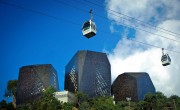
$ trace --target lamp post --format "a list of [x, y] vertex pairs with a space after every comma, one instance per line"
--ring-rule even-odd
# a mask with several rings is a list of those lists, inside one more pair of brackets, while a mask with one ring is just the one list
[[175, 110], [177, 110], [175, 100], [173, 99], [174, 106]]
[[113, 104], [115, 105], [114, 95], [112, 96], [113, 100]]
[[130, 110], [130, 105], [131, 97], [126, 97], [127, 102], [128, 100], [129, 110]]

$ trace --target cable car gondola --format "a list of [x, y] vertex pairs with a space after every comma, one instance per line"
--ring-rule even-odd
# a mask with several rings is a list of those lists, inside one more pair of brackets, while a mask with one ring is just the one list
[[163, 66], [166, 66], [171, 64], [171, 60], [168, 54], [164, 54], [163, 50], [165, 49], [163, 47], [162, 49], [162, 56], [161, 61]]
[[91, 19], [87, 21], [83, 24], [82, 30], [83, 36], [88, 37], [86, 38], [90, 38], [96, 35], [97, 29], [96, 31], [96, 26], [95, 22], [92, 21], [93, 17], [92, 16], [92, 10], [90, 10]]

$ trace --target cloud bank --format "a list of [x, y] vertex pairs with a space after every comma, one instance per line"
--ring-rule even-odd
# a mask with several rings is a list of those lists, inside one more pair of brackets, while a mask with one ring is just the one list
[[[133, 26], [131, 27], [136, 27], [144, 29], [155, 34], [152, 34], [142, 31], [135, 29], [136, 33], [134, 35], [133, 40], [139, 41], [168, 49], [169, 50], [180, 51], [180, 42], [175, 42], [180, 40], [180, 36], [158, 28], [157, 27], [160, 27], [164, 29], [170, 30], [176, 33], [180, 33], [180, 15], [178, 14], [180, 11], [180, 1], [178, 0], [148, 0], [138, 0], [134, 1], [130, 0], [107, 0], [105, 2], [107, 14], [108, 18], [112, 21], [112, 25], [110, 27], [111, 32], [114, 33], [125, 31], [123, 30], [118, 30], [117, 27], [121, 27], [123, 23]], [[112, 77], [112, 82], [120, 74], [127, 72], [148, 72], [155, 86], [156, 90], [162, 92], [168, 96], [175, 94], [180, 96], [180, 90], [179, 86], [180, 82], [180, 53], [176, 53], [171, 51], [166, 51], [170, 56], [172, 61], [170, 66], [165, 66], [167, 67], [162, 66], [161, 61], [162, 52], [160, 48], [156, 48], [140, 44], [128, 39], [130, 38], [127, 33], [131, 31], [126, 31], [126, 33], [124, 34], [122, 39], [120, 39], [115, 48], [110, 52], [108, 52], [108, 57], [111, 63]], [[152, 23], [155, 27], [150, 27], [142, 23], [135, 20], [111, 11], [112, 10], [125, 14], [146, 22]], [[177, 41], [168, 40], [162, 37], [166, 37]]]

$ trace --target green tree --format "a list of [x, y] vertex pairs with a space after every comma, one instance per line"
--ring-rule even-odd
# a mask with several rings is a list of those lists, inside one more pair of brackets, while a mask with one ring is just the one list
[[7, 88], [4, 95], [6, 97], [11, 97], [12, 95], [13, 99], [13, 102], [12, 103], [15, 109], [16, 107], [16, 96], [17, 82], [19, 81], [15, 80], [9, 80], [7, 84]]
[[0, 108], [6, 108], [7, 104], [8, 103], [4, 100], [3, 99], [0, 103]]
[[64, 103], [62, 108], [64, 109], [62, 110], [72, 110], [73, 106], [73, 104], [71, 103]]
[[146, 110], [151, 110], [156, 108], [156, 104], [157, 100], [156, 99], [156, 95], [152, 93], [147, 93], [145, 96], [144, 102], [145, 101], [146, 102], [144, 108]]
[[169, 105], [175, 109], [176, 108], [178, 110], [180, 110], [180, 97], [176, 95], [173, 95], [168, 98], [169, 104]]
[[76, 92], [75, 97], [77, 98], [78, 104], [79, 105], [83, 102], [87, 101], [88, 99], [88, 98], [87, 94], [86, 94], [82, 92]]
[[56, 89], [53, 87], [50, 87], [46, 88], [44, 94], [43, 92], [43, 97], [41, 100], [40, 99], [38, 103], [40, 104], [37, 104], [41, 106], [39, 107], [44, 110], [54, 110], [56, 108], [57, 104], [58, 106], [62, 106], [60, 102], [54, 97], [54, 92], [56, 92]]
[[128, 102], [126, 101], [118, 101], [116, 104], [117, 107], [123, 109], [124, 107], [128, 106]]
[[113, 103], [113, 98], [108, 96], [103, 96], [99, 97], [92, 99], [92, 103], [91, 101], [92, 105], [92, 109], [95, 110], [114, 110], [115, 109], [115, 105]]
[[156, 109], [161, 110], [168, 105], [166, 105], [167, 101], [167, 97], [161, 92], [156, 92]]
[[0, 110], [15, 110], [12, 104], [13, 103], [8, 103], [4, 100], [3, 99], [0, 103]]
[[115, 106], [115, 110], [125, 110], [125, 107], [128, 106], [128, 102], [126, 101], [118, 101]]
[[79, 106], [78, 110], [90, 110], [91, 108], [90, 104], [88, 103], [90, 102], [85, 101], [83, 102], [79, 105]]
[[43, 94], [43, 98], [47, 98], [55, 96], [54, 95], [53, 96], [54, 92], [58, 91], [52, 86], [49, 87], [47, 87], [44, 92]]
[[137, 105], [137, 109], [140, 110], [144, 110], [146, 107], [147, 102], [142, 100], [138, 102]]
[[56, 110], [54, 109], [58, 110], [61, 110], [62, 108], [62, 103], [59, 102], [54, 96], [54, 92], [56, 92], [56, 89], [53, 87], [49, 87], [47, 88], [46, 88], [43, 94], [43, 97], [40, 99], [33, 102], [31, 102], [27, 105], [29, 110]]

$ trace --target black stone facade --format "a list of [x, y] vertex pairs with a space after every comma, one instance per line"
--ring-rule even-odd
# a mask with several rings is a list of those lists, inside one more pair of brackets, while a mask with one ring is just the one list
[[153, 93], [155, 93], [155, 88], [148, 74], [144, 72], [133, 72], [128, 73], [124, 73], [119, 75], [115, 80], [112, 85], [112, 94], [114, 95], [114, 99], [117, 103], [117, 101], [121, 101], [126, 100], [127, 97], [131, 97], [132, 102], [133, 101], [136, 101], [144, 99], [145, 94], [150, 93], [148, 92]]
[[20, 68], [19, 73], [18, 81], [17, 92], [17, 105], [25, 104], [33, 101], [38, 99], [42, 97], [42, 94], [44, 90], [48, 87], [52, 86], [59, 90], [58, 78], [56, 70], [55, 70], [51, 64], [44, 64], [42, 65], [36, 65], [24, 66]]
[[104, 53], [89, 51], [78, 51], [66, 66], [65, 71], [65, 81], [64, 85], [66, 91], [67, 90], [71, 92], [75, 92], [80, 91], [86, 94], [91, 98], [98, 96], [112, 95], [111, 94], [111, 69], [109, 61], [106, 54]]

